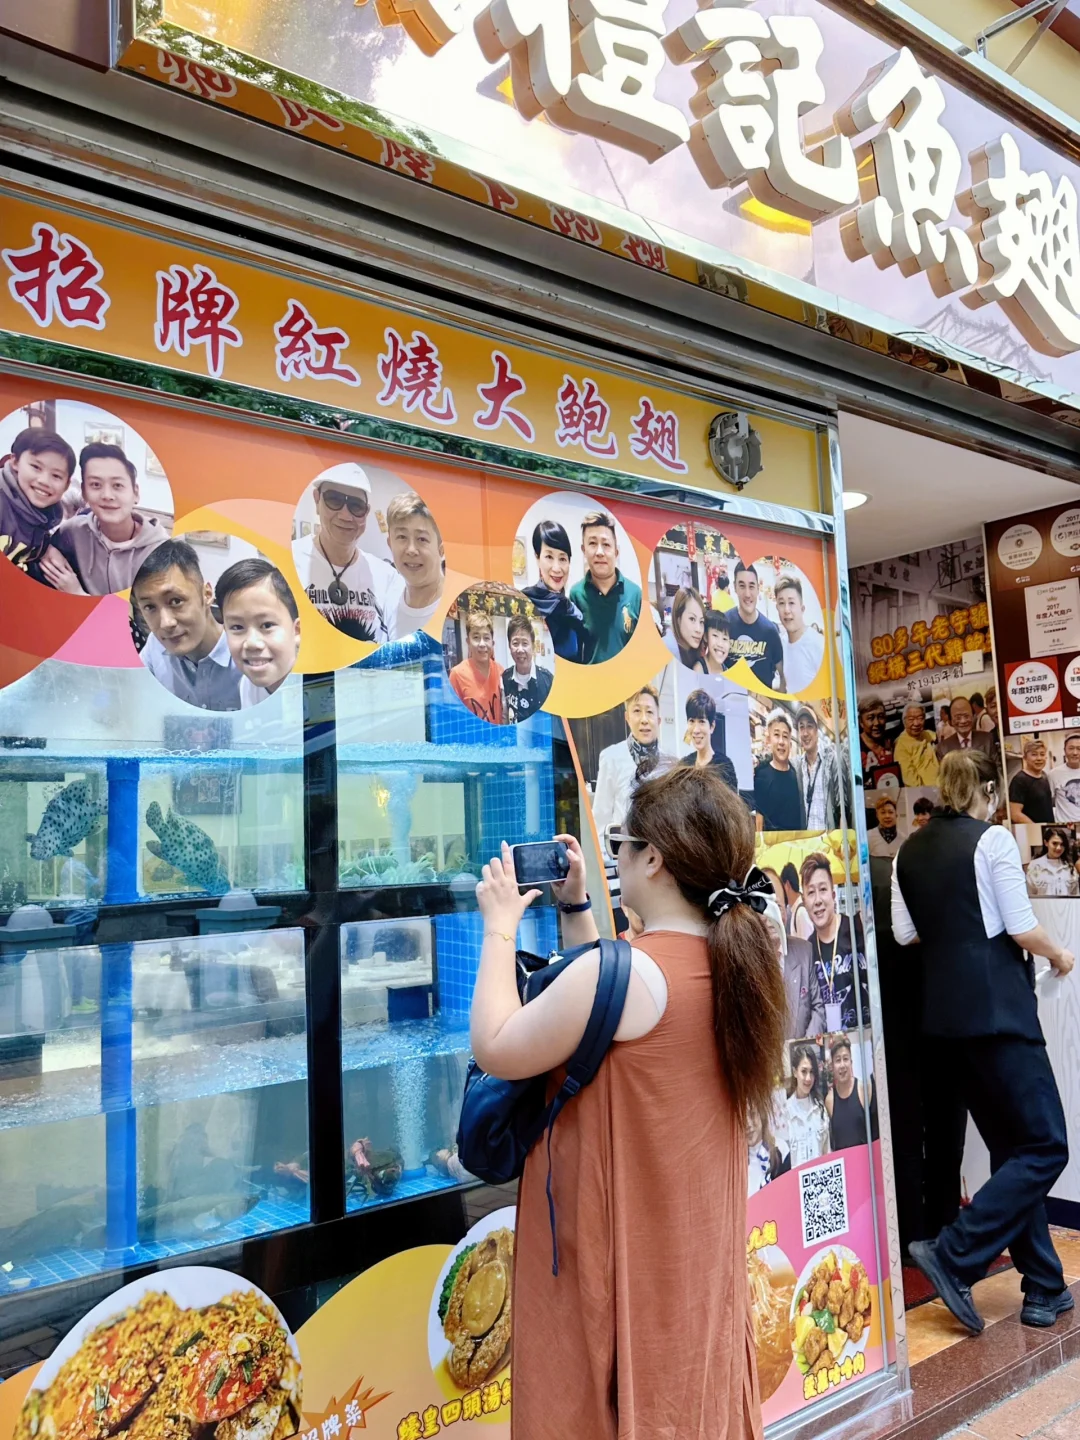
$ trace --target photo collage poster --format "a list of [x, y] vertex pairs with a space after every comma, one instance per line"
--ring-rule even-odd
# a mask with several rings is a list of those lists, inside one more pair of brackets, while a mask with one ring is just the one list
[[1004, 700], [1003, 743], [1009, 818], [1026, 873], [1029, 893], [1036, 900], [1080, 898], [1080, 567], [1080, 507], [1060, 505], [986, 526], [986, 543], [998, 671]]
[[[789, 997], [789, 1043], [771, 1117], [747, 1134], [748, 1258], [767, 1421], [779, 1419], [883, 1366], [886, 1344], [867, 1146], [877, 1139], [863, 933], [859, 917], [843, 913], [845, 863], [855, 858], [843, 821], [852, 801], [834, 607], [837, 588], [822, 538], [745, 524], [693, 521], [617, 494], [545, 488], [358, 443], [265, 431], [240, 420], [192, 421], [144, 399], [87, 400], [86, 393], [5, 380], [0, 449], [22, 528], [0, 562], [0, 597], [11, 620], [0, 683], [13, 683], [54, 659], [90, 668], [103, 686], [129, 679], [143, 702], [129, 724], [180, 725], [195, 748], [217, 745], [226, 725], [261, 743], [298, 717], [303, 675], [342, 672], [411, 635], [417, 654], [440, 656], [455, 743], [530, 748], [530, 731], [559, 720], [571, 744], [583, 796], [582, 837], [608, 884], [620, 930], [630, 930], [606, 836], [623, 821], [635, 784], [664, 765], [711, 766], [754, 812], [760, 865], [771, 873], [779, 924], [772, 926]], [[162, 893], [222, 893], [239, 878], [203, 810], [241, 802], [189, 790], [163, 796], [140, 820], [140, 866]], [[445, 1319], [435, 1314], [428, 1365], [453, 1407], [477, 1403], [445, 1369]], [[842, 1278], [844, 1320], [815, 1315], [813, 1297], [825, 1270]], [[85, 802], [76, 859], [90, 855], [98, 796]], [[367, 1424], [377, 1434], [413, 1420], [384, 1404]], [[54, 861], [62, 842], [40, 816], [34, 840]], [[340, 1370], [325, 1393], [341, 1398], [357, 1378]], [[171, 844], [176, 830], [200, 837], [196, 856]], [[400, 730], [385, 743], [431, 739]]]

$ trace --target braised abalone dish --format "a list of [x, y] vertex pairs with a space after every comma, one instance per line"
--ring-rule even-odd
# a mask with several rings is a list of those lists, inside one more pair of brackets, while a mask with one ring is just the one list
[[511, 1301], [514, 1235], [508, 1228], [493, 1231], [477, 1244], [462, 1250], [446, 1278], [439, 1308], [445, 1335], [452, 1347], [447, 1364], [454, 1382], [463, 1389], [477, 1387], [498, 1372], [508, 1362], [511, 1339]]
[[288, 1336], [274, 1310], [254, 1291], [238, 1291], [200, 1309], [183, 1309], [166, 1293], [148, 1292], [131, 1308], [93, 1328], [44, 1389], [30, 1390], [16, 1426], [14, 1440], [107, 1440], [116, 1435], [133, 1440], [286, 1440], [300, 1429], [301, 1376]]

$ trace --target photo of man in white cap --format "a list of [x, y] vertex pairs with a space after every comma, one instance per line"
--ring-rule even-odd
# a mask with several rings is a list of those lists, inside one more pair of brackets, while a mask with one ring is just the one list
[[371, 481], [359, 463], [343, 462], [324, 471], [312, 482], [317, 522], [314, 532], [293, 541], [293, 558], [299, 580], [309, 600], [335, 628], [355, 639], [380, 643], [388, 639], [387, 608], [392, 589], [401, 585], [390, 563], [364, 552], [360, 545], [371, 513]]

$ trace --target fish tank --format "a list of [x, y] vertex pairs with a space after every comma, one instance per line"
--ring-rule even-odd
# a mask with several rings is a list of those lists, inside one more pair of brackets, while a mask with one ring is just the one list
[[[468, 1018], [483, 932], [474, 890], [481, 866], [504, 839], [514, 844], [580, 829], [579, 792], [561, 722], [542, 713], [517, 726], [491, 727], [468, 713], [449, 689], [436, 643], [419, 634], [330, 677], [288, 679], [276, 704], [228, 714], [203, 713], [175, 699], [141, 668], [95, 669], [49, 661], [0, 692], [0, 1175], [0, 1303], [17, 1295], [253, 1240], [311, 1223], [313, 1153], [336, 1156], [345, 1215], [474, 1186], [456, 1158], [455, 1137], [469, 1051]], [[314, 1148], [310, 1136], [325, 1123], [309, 1083], [309, 1050], [318, 1055], [313, 988], [325, 983], [312, 955], [339, 957], [342, 1133]], [[522, 930], [526, 947], [544, 955], [558, 945], [557, 913], [551, 903], [530, 908]], [[312, 860], [330, 815], [332, 842]]]

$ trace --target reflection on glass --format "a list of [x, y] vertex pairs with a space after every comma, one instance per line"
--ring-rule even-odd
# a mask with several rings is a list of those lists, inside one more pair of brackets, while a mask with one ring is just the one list
[[[52, 945], [46, 927], [38, 926], [20, 949], [12, 931], [0, 930], [0, 1245], [0, 1294], [240, 1240], [308, 1220], [309, 1212], [305, 1170], [307, 1144], [306, 992], [302, 933], [286, 930], [96, 946]], [[53, 927], [66, 939], [73, 927]]]

